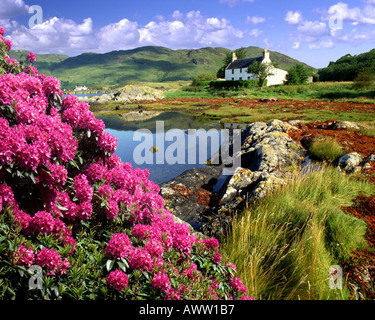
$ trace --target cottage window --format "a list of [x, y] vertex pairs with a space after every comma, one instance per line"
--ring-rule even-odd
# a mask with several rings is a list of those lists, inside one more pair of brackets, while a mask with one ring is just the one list
[[240, 68], [240, 73], [242, 73], [242, 68]]
[[232, 74], [234, 74], [234, 69], [232, 69]]

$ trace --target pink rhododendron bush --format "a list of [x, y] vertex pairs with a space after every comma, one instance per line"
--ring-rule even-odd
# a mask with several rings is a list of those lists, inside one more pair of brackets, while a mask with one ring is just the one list
[[8, 52], [13, 44], [4, 37], [4, 29], [0, 28], [0, 268], [0, 299], [249, 299], [246, 288], [235, 274], [236, 266], [221, 261], [218, 241], [212, 238], [206, 239], [193, 235], [185, 224], [176, 223], [170, 212], [166, 210], [157, 185], [150, 181], [148, 171], [134, 168], [128, 163], [123, 163], [114, 153], [117, 146], [116, 138], [105, 132], [104, 123], [94, 117], [87, 104], [70, 95], [62, 99], [61, 83], [55, 78], [39, 74], [32, 65], [36, 56], [31, 52], [23, 63], [8, 58]]

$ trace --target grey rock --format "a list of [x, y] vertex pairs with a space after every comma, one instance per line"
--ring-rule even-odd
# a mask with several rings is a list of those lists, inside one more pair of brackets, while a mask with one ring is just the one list
[[197, 169], [197, 168], [186, 171], [176, 178], [160, 185], [160, 193], [165, 202], [165, 208], [171, 211], [171, 213], [180, 219], [187, 222], [194, 227], [197, 228], [200, 217], [207, 209], [207, 197], [210, 198], [213, 188], [221, 174], [223, 167], [221, 166], [208, 166], [206, 167]]
[[353, 173], [357, 172], [361, 170], [360, 164], [362, 163], [363, 159], [363, 157], [359, 154], [355, 152], [350, 153], [346, 154], [345, 155], [339, 158], [338, 164], [338, 168], [340, 171], [344, 171], [347, 173]]
[[276, 97], [271, 97], [269, 98], [263, 98], [259, 100], [262, 102], [267, 102], [274, 101], [278, 101], [278, 98]]
[[358, 130], [359, 129], [359, 125], [356, 123], [345, 121], [336, 121], [334, 124], [334, 129], [354, 129]]

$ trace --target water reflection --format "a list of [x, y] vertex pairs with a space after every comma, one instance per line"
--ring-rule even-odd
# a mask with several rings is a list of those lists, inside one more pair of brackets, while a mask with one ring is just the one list
[[[134, 167], [138, 167], [142, 169], [148, 169], [150, 173], [150, 179], [156, 183], [161, 183], [172, 179], [178, 176], [185, 171], [194, 168], [200, 168], [205, 166], [204, 162], [213, 154], [217, 152], [219, 148], [212, 148], [209, 140], [206, 152], [207, 156], [205, 160], [199, 159], [199, 143], [193, 145], [188, 143], [189, 134], [194, 134], [194, 129], [203, 129], [205, 130], [216, 129], [219, 134], [222, 127], [219, 123], [208, 122], [194, 116], [177, 112], [152, 113], [143, 111], [136, 114], [110, 115], [97, 116], [105, 122], [106, 130], [118, 139], [118, 147], [115, 153], [125, 162], [130, 162]], [[165, 134], [167, 131], [173, 136], [183, 136], [185, 141], [179, 145], [179, 152], [184, 152], [185, 160], [183, 164], [170, 164], [165, 161], [161, 164], [157, 164], [156, 157], [160, 157], [160, 153], [168, 151], [168, 147], [172, 148], [176, 141], [165, 141]], [[145, 148], [144, 152], [149, 152], [154, 161], [150, 164], [139, 164], [135, 162], [133, 153], [136, 147], [142, 142], [138, 141], [134, 141], [134, 134], [138, 129], [143, 129], [148, 132], [152, 137], [147, 137], [153, 141], [151, 148]], [[156, 121], [163, 121], [164, 127], [164, 133], [156, 132]], [[193, 153], [197, 157], [194, 163], [188, 159], [188, 155]], [[164, 139], [164, 148], [159, 148], [156, 142]], [[184, 151], [180, 150], [184, 147]]]

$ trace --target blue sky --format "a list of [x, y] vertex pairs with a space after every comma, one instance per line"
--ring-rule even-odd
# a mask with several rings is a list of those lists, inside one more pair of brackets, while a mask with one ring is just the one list
[[[85, 52], [95, 52], [102, 53], [114, 50], [125, 50], [147, 45], [158, 45], [174, 49], [199, 48], [209, 46], [234, 49], [244, 46], [254, 45], [283, 53], [318, 68], [327, 66], [330, 61], [334, 61], [348, 53], [354, 55], [374, 49], [375, 39], [375, 0], [317, 0], [313, 1], [293, 0], [158, 0], [151, 1], [141, 0], [63, 0], [0, 0], [0, 24], [6, 28], [6, 36], [12, 40], [15, 49], [23, 49], [40, 53], [64, 53], [72, 56]], [[29, 24], [30, 18], [35, 18], [36, 11], [29, 13], [30, 6], [38, 5], [43, 11], [39, 23], [34, 26]]]

